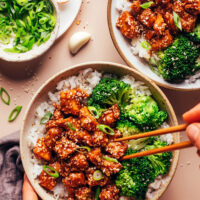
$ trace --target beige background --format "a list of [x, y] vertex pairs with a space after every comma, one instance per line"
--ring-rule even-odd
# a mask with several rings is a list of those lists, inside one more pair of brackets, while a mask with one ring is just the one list
[[[19, 130], [22, 122], [23, 115], [32, 96], [42, 83], [57, 72], [71, 65], [91, 61], [110, 61], [125, 64], [124, 62], [118, 54], [112, 42], [109, 32], [107, 22], [107, 0], [84, 0], [79, 14], [73, 25], [63, 37], [57, 41], [49, 51], [41, 57], [31, 62], [21, 63], [8, 63], [0, 60], [0, 86], [5, 88], [11, 96], [11, 105], [7, 106], [0, 101], [0, 137], [7, 135], [14, 131]], [[200, 200], [200, 159], [196, 154], [196, 148], [189, 148], [191, 149], [182, 150], [180, 156], [179, 164], [174, 178], [168, 189], [160, 200]], [[180, 123], [182, 123], [181, 114], [200, 101], [200, 91], [192, 92], [181, 92], [168, 90], [162, 88], [172, 104], [174, 108]], [[92, 41], [80, 51], [76, 56], [72, 56], [69, 52], [68, 47], [68, 40], [71, 35], [78, 30], [88, 30], [92, 35]], [[22, 105], [23, 109], [19, 117], [12, 123], [8, 123], [8, 116], [10, 112], [16, 105]], [[187, 140], [185, 133], [182, 133], [181, 140]], [[80, 21], [80, 25], [76, 25], [78, 21]]]

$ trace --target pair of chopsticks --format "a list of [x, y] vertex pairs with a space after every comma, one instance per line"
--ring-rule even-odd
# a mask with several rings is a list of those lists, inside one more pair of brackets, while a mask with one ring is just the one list
[[[122, 157], [121, 160], [125, 160], [133, 158], [146, 156], [159, 153], [167, 152], [185, 148], [192, 147], [193, 145], [191, 141], [187, 141], [183, 142], [167, 146], [141, 152], [135, 153], [136, 154], [127, 155]], [[115, 139], [114, 141], [118, 142], [121, 141], [125, 141], [129, 140], [142, 138], [147, 137], [162, 135], [164, 134], [187, 130], [186, 129], [188, 125], [189, 124], [184, 124], [180, 125], [167, 128], [156, 130], [144, 133], [142, 133], [126, 137]]]

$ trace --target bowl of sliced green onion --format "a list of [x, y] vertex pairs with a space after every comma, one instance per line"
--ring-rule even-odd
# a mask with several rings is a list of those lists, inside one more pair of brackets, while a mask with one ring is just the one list
[[21, 62], [31, 60], [41, 55], [49, 49], [56, 39], [58, 31], [59, 25], [59, 15], [57, 3], [55, 0], [1, 0], [0, 3], [0, 59], [13, 62]]

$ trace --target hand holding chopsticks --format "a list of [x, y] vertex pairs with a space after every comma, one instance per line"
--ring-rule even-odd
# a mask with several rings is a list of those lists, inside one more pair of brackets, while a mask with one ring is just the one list
[[[187, 129], [188, 131], [188, 135], [191, 141], [187, 141], [159, 148], [140, 152], [134, 154], [128, 155], [122, 157], [121, 160], [124, 160], [139, 157], [146, 156], [154, 154], [166, 152], [191, 147], [194, 145], [198, 148], [200, 153], [200, 124], [194, 122], [199, 122], [200, 120], [200, 103], [193, 108], [187, 112], [183, 115], [183, 119], [189, 124], [183, 124], [177, 126], [161, 129], [148, 132], [134, 135], [126, 137], [115, 139], [115, 141], [124, 141], [133, 139], [137, 139], [147, 137], [162, 135], [164, 134], [177, 132], [179, 131], [183, 131]], [[189, 130], [193, 126], [193, 132]], [[196, 126], [196, 134], [194, 133], [194, 129]], [[195, 124], [190, 124], [191, 123], [195, 123]]]

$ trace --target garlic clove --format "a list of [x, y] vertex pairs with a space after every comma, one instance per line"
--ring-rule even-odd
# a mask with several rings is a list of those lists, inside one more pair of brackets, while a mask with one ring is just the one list
[[69, 41], [69, 48], [72, 54], [76, 54], [80, 49], [82, 47], [90, 40], [91, 36], [91, 34], [87, 32], [77, 32], [75, 33], [71, 36], [71, 37]]

